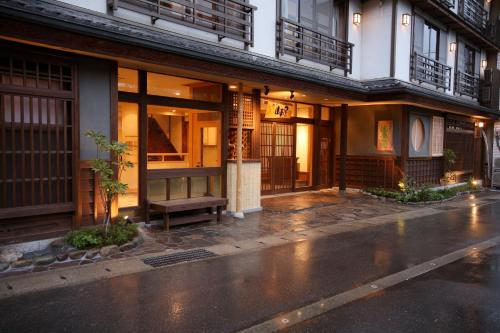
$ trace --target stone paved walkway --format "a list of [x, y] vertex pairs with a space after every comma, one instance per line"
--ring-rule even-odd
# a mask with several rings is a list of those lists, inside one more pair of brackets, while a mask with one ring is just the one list
[[149, 246], [158, 250], [168, 249], [187, 249], [224, 244], [250, 239], [281, 234], [289, 232], [299, 232], [322, 226], [347, 222], [413, 210], [418, 207], [400, 205], [371, 198], [358, 192], [350, 192], [343, 194], [333, 190], [321, 191], [279, 196], [262, 199], [263, 211], [247, 214], [242, 220], [224, 216], [222, 224], [210, 223], [205, 223], [173, 228], [168, 232], [163, 231], [159, 226], [145, 229], [146, 239], [148, 239], [142, 250], [149, 251]]

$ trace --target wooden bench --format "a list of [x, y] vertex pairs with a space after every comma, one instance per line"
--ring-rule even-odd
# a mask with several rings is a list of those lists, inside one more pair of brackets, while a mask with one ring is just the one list
[[[218, 223], [220, 223], [222, 218], [222, 208], [227, 205], [227, 199], [225, 198], [208, 196], [202, 197], [160, 201], [148, 201], [146, 209], [146, 223], [149, 223], [149, 211], [151, 210], [163, 213], [164, 227], [167, 231], [171, 225], [178, 225], [211, 220], [214, 218], [213, 209], [216, 208], [216, 218]], [[192, 215], [172, 218], [170, 216], [171, 213], [197, 210], [201, 210], [205, 208], [205, 213], [198, 213]]]

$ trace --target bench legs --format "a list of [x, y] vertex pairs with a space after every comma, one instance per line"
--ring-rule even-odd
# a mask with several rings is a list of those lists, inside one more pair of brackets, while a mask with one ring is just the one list
[[167, 212], [165, 212], [163, 216], [164, 218], [164, 230], [169, 231], [170, 223], [169, 213]]
[[222, 206], [217, 206], [217, 223], [221, 223], [222, 221]]

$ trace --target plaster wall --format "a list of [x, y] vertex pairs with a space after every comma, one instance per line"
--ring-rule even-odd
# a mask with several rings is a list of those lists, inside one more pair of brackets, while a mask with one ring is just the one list
[[392, 1], [369, 0], [363, 4], [363, 8], [361, 41], [362, 45], [361, 60], [361, 70], [360, 79], [366, 80], [371, 79], [389, 77], [390, 71], [391, 28], [392, 6]]
[[96, 11], [102, 13], [106, 13], [107, 11], [107, 1], [105, 0], [57, 0], [59, 1], [68, 4], [80, 7], [94, 11]]
[[262, 0], [251, 0], [250, 3], [258, 8], [254, 13], [254, 46], [250, 47], [250, 51], [271, 57], [275, 57], [276, 53], [276, 22], [278, 15], [276, 1]]
[[405, 81], [409, 81], [410, 67], [410, 61], [411, 45], [412, 41], [411, 36], [411, 29], [412, 24], [406, 25], [402, 25], [402, 18], [403, 14], [411, 14], [411, 4], [407, 1], [401, 1], [397, 2], [397, 8], [395, 30], [396, 34], [395, 43], [396, 41], [395, 56], [395, 78]]
[[80, 160], [88, 160], [94, 158], [96, 153], [95, 145], [90, 138], [85, 137], [85, 132], [89, 130], [100, 131], [109, 138], [110, 134], [110, 107], [111, 101], [110, 94], [111, 80], [110, 76], [111, 72], [111, 63], [105, 60], [101, 60], [84, 58], [79, 61], [79, 107], [80, 129]]

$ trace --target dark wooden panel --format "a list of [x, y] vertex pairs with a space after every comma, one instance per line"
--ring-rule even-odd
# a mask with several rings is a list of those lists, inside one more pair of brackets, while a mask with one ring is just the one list
[[[399, 164], [399, 158], [395, 157], [358, 156], [346, 156], [346, 167], [345, 174], [347, 187], [354, 188], [367, 188], [371, 187], [396, 188], [398, 182], [402, 176], [401, 170]], [[336, 171], [335, 169], [336, 180], [338, 180], [340, 172], [340, 156], [337, 156]]]
[[434, 157], [432, 158], [411, 158], [407, 160], [407, 176], [418, 185], [435, 185], [440, 184], [440, 179], [444, 176], [443, 161], [443, 157]]

